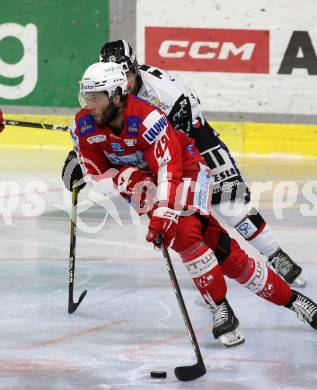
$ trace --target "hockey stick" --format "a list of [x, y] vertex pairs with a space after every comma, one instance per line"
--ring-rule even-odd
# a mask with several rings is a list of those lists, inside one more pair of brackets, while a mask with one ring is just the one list
[[6, 119], [8, 120], [4, 120], [4, 123], [5, 125], [14, 126], [30, 127], [35, 128], [40, 128], [48, 130], [68, 131], [69, 131], [70, 127], [67, 126], [55, 125], [43, 123], [38, 122], [38, 123], [33, 122], [21, 121]]
[[169, 253], [164, 243], [162, 236], [160, 234], [159, 238], [159, 242], [161, 245], [162, 252], [167, 266], [168, 271], [175, 294], [177, 298], [180, 309], [194, 350], [197, 358], [197, 363], [191, 366], [182, 366], [176, 367], [174, 371], [175, 375], [179, 380], [184, 381], [189, 381], [193, 380], [202, 376], [206, 373], [206, 369], [194, 331], [186, 308], [177, 279]]
[[78, 303], [74, 302], [73, 297], [74, 282], [75, 264], [76, 235], [77, 208], [78, 196], [78, 188], [74, 183], [72, 191], [72, 201], [71, 224], [70, 244], [69, 265], [69, 288], [68, 309], [68, 313], [72, 313], [76, 311], [81, 302], [84, 298], [88, 290], [83, 291], [79, 298]]

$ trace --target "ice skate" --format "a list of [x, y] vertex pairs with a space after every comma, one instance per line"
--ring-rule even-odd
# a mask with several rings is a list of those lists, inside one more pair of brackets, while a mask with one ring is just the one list
[[218, 305], [210, 305], [212, 310], [213, 320], [213, 327], [212, 332], [215, 339], [219, 339], [222, 344], [227, 347], [237, 346], [245, 341], [244, 337], [239, 329], [239, 322], [227, 300], [223, 299]]
[[310, 325], [313, 329], [317, 330], [317, 304], [309, 298], [297, 291], [292, 290], [292, 299], [290, 304], [285, 306], [296, 313], [297, 317], [302, 321]]
[[302, 271], [302, 268], [292, 261], [290, 257], [283, 251], [280, 248], [275, 254], [268, 259], [269, 264], [276, 272], [280, 276], [284, 279], [287, 283], [292, 284], [297, 287], [305, 287], [306, 282], [300, 275]]

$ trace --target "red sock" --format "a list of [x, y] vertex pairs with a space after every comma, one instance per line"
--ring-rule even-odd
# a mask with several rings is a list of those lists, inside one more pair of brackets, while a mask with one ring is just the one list
[[231, 250], [229, 255], [221, 266], [223, 274], [237, 281], [242, 285], [259, 296], [277, 305], [284, 305], [288, 303], [291, 297], [291, 290], [287, 283], [270, 269], [263, 262], [257, 261], [251, 258], [242, 250], [237, 242], [233, 238], [231, 241]]
[[204, 242], [201, 241], [196, 243], [191, 247], [184, 251], [179, 253], [196, 286], [203, 297], [206, 303], [214, 304], [225, 298], [227, 290], [226, 284], [221, 269], [213, 252]]
[[262, 291], [260, 291], [257, 295], [277, 305], [286, 305], [290, 301], [292, 293], [291, 289], [287, 283], [273, 271], [270, 269], [268, 269], [268, 275], [267, 280], [264, 287]]

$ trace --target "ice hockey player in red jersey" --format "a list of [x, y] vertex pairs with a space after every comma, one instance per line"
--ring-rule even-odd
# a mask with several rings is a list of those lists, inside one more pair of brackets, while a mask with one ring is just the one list
[[[195, 139], [196, 145], [207, 164], [211, 170], [213, 177], [212, 211], [216, 218], [220, 215], [227, 225], [234, 227], [241, 235], [261, 253], [267, 257], [270, 266], [289, 283], [296, 281], [295, 285], [303, 287], [305, 283], [304, 279], [300, 276], [302, 269], [282, 250], [280, 245], [275, 238], [270, 227], [259, 212], [251, 205], [250, 192], [236, 164], [227, 147], [221, 140], [215, 130], [211, 128], [202, 113], [199, 98], [180, 81], [169, 75], [166, 71], [144, 64], [139, 66], [134, 52], [125, 40], [119, 40], [107, 43], [102, 47], [99, 60], [104, 62], [111, 61], [121, 63], [125, 68], [128, 78], [128, 90], [158, 107], [164, 112], [175, 129], [183, 131], [191, 137]], [[69, 161], [77, 158], [76, 153], [72, 150], [66, 159], [63, 173]], [[73, 179], [79, 180], [82, 176], [81, 170], [78, 165], [73, 173]], [[65, 184], [69, 189], [72, 183], [63, 175]], [[230, 208], [230, 214], [225, 212]], [[234, 200], [234, 208], [231, 207]]]
[[0, 134], [4, 129], [4, 123], [2, 111], [0, 109]]
[[80, 101], [83, 108], [77, 114], [75, 120], [74, 138], [79, 156], [86, 169], [86, 179], [97, 186], [102, 181], [111, 179], [120, 193], [126, 197], [133, 197], [137, 192], [143, 200], [145, 183], [150, 181], [155, 187], [153, 206], [149, 212], [150, 220], [146, 239], [158, 246], [158, 234], [163, 235], [165, 244], [177, 252], [180, 256], [206, 303], [210, 305], [213, 318], [213, 336], [227, 346], [235, 345], [243, 341], [243, 336], [239, 333], [238, 321], [226, 298], [227, 289], [224, 275], [235, 280], [259, 296], [278, 305], [282, 305], [291, 309], [304, 321], [317, 330], [317, 306], [311, 299], [290, 288], [286, 282], [264, 264], [249, 257], [210, 214], [210, 202], [212, 174], [193, 142], [184, 132], [174, 130], [163, 112], [138, 97], [127, 94], [127, 77], [121, 66], [110, 62], [100, 62], [90, 66], [84, 74], [80, 84]]

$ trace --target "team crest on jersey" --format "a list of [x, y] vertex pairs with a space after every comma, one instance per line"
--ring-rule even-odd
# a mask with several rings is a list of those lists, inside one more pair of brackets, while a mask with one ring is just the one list
[[93, 132], [96, 130], [96, 124], [94, 119], [92, 115], [88, 114], [78, 119], [77, 126], [79, 130], [80, 135], [82, 136]]
[[144, 131], [143, 136], [147, 141], [148, 143], [152, 144], [161, 134], [167, 127], [168, 124], [165, 116], [161, 116], [159, 120], [149, 129], [145, 132]]
[[111, 143], [112, 148], [115, 152], [120, 153], [124, 153], [124, 148], [119, 144], [121, 143], [112, 142], [114, 143]]
[[128, 135], [130, 136], [137, 137], [140, 126], [142, 122], [141, 118], [140, 118], [137, 116], [129, 116], [128, 119], [127, 123], [128, 129]]

